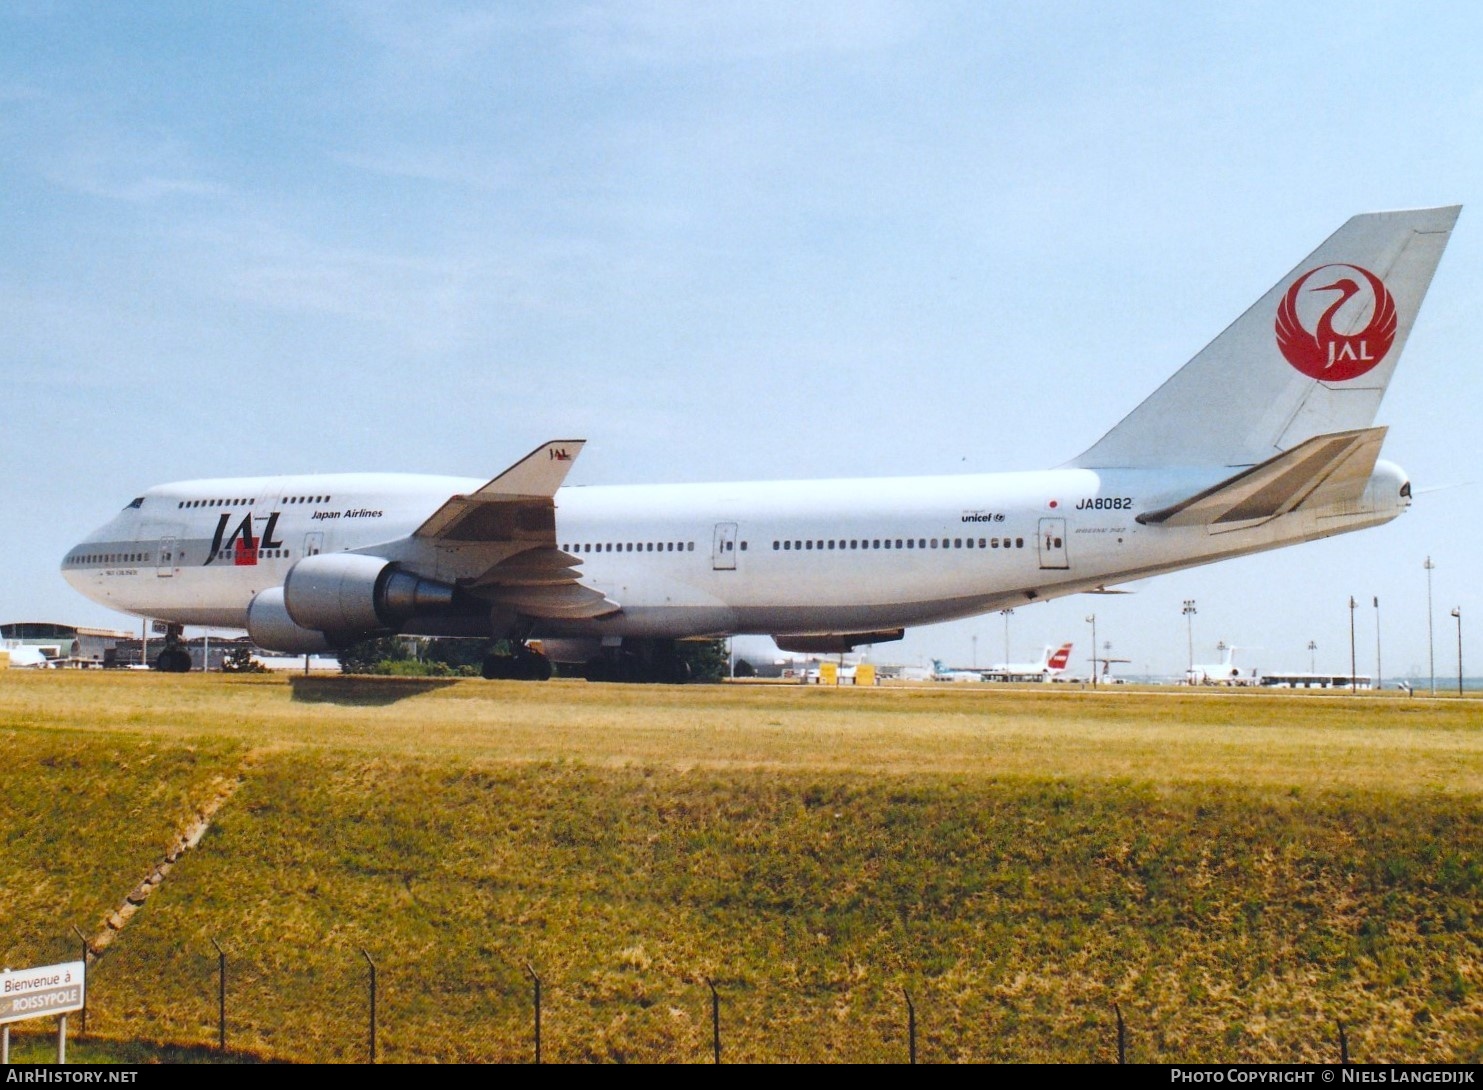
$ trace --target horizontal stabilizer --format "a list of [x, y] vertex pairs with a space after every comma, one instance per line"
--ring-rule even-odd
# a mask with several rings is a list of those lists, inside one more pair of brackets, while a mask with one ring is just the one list
[[452, 496], [414, 532], [414, 536], [458, 542], [527, 541], [533, 544], [554, 544], [554, 496], [586, 442], [582, 440], [549, 441], [471, 494]]
[[1386, 429], [1381, 427], [1316, 436], [1283, 453], [1243, 471], [1210, 488], [1164, 508], [1138, 515], [1136, 521], [1145, 525], [1182, 526], [1206, 525], [1214, 529], [1261, 521], [1293, 511], [1305, 504], [1329, 504], [1353, 501], [1361, 496], [1374, 470]]

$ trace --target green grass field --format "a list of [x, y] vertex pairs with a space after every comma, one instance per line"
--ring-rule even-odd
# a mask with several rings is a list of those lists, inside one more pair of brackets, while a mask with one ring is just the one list
[[[908, 997], [921, 1061], [1114, 1061], [1116, 1006], [1125, 1019], [1131, 1061], [1336, 1061], [1341, 1022], [1352, 1058], [1367, 1061], [1483, 1061], [1483, 702], [1390, 695], [923, 685], [861, 690], [769, 685], [665, 687], [362, 679], [0, 673], [0, 777], [9, 818], [0, 856], [3, 961], [16, 967], [77, 958], [80, 931], [103, 950], [90, 972], [88, 1030], [73, 1059], [209, 1058], [217, 1033], [217, 943], [226, 952], [229, 1059], [356, 1061], [368, 1056], [368, 960], [377, 965], [377, 1053], [384, 1060], [528, 1062], [534, 1054], [533, 973], [541, 980], [543, 1060], [708, 1062], [714, 985], [724, 1060], [900, 1062], [908, 1058]], [[160, 861], [179, 857], [121, 931], [107, 922]], [[211, 811], [201, 843], [180, 855], [180, 837]], [[51, 1047], [33, 1022], [14, 1053]]]

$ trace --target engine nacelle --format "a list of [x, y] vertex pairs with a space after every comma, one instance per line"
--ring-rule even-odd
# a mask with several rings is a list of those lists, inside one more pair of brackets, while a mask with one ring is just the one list
[[248, 606], [247, 630], [254, 644], [262, 649], [294, 654], [310, 654], [331, 650], [331, 643], [323, 632], [304, 628], [296, 624], [289, 615], [284, 603], [284, 590], [280, 586], [261, 591]]
[[384, 558], [347, 553], [316, 555], [302, 559], [290, 569], [282, 592], [287, 614], [296, 625], [328, 634], [331, 639], [351, 641], [377, 631], [392, 630], [412, 616], [447, 612], [453, 608], [455, 591], [451, 585], [427, 579], [399, 569]]

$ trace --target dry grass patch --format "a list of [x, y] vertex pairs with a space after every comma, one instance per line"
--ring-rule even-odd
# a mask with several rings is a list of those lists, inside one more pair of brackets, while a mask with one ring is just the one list
[[[826, 690], [770, 686], [656, 687], [374, 681], [77, 675], [0, 683], [0, 728], [22, 751], [84, 754], [59, 784], [110, 799], [151, 785], [163, 831], [218, 772], [254, 755], [238, 793], [100, 964], [94, 989], [99, 1032], [198, 1043], [215, 1039], [214, 937], [231, 955], [230, 1043], [278, 1058], [357, 1059], [364, 1055], [364, 948], [381, 966], [383, 1055], [390, 1059], [519, 1060], [531, 1055], [529, 965], [543, 978], [548, 1060], [703, 1060], [709, 1055], [709, 978], [721, 990], [726, 1059], [899, 1060], [906, 1054], [904, 992], [916, 1003], [922, 1060], [1111, 1059], [1113, 1002], [1123, 1008], [1137, 1060], [1332, 1060], [1337, 1019], [1362, 1060], [1483, 1059], [1479, 718], [1472, 702], [1158, 693], [940, 689]], [[81, 885], [113, 880], [64, 861]], [[27, 862], [5, 859], [7, 886]]]

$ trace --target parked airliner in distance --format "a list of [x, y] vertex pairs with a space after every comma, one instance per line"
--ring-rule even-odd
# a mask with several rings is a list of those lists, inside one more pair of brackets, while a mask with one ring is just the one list
[[996, 681], [1048, 681], [1062, 676], [1069, 665], [1073, 644], [1068, 642], [1055, 649], [1048, 645], [1044, 648], [1040, 661], [1034, 662], [1006, 663], [995, 664], [983, 672], [985, 679]]
[[951, 667], [941, 660], [934, 658], [929, 676], [931, 680], [953, 682], [980, 682], [984, 680], [983, 672], [977, 669], [959, 668]]
[[1248, 669], [1243, 676], [1242, 670], [1234, 663], [1234, 655], [1239, 648], [1222, 644], [1219, 648], [1222, 652], [1222, 662], [1218, 664], [1193, 664], [1186, 673], [1186, 683], [1192, 685], [1255, 685], [1258, 680], [1256, 671]]
[[179, 639], [184, 625], [244, 628], [261, 648], [310, 655], [384, 633], [500, 637], [516, 651], [486, 659], [485, 676], [546, 678], [553, 660], [579, 664], [589, 679], [682, 680], [676, 640], [770, 634], [784, 651], [828, 654], [901, 638], [906, 628], [1005, 609], [1385, 523], [1411, 504], [1411, 486], [1401, 468], [1378, 458], [1385, 430], [1373, 421], [1460, 209], [1454, 206], [1354, 216], [1094, 445], [1058, 468], [1043, 471], [886, 479], [561, 487], [582, 441], [550, 441], [492, 480], [369, 473], [197, 480], [150, 487], [62, 559], [62, 573], [77, 590], [108, 607], [166, 622], [169, 630], [157, 668], [190, 669]]

